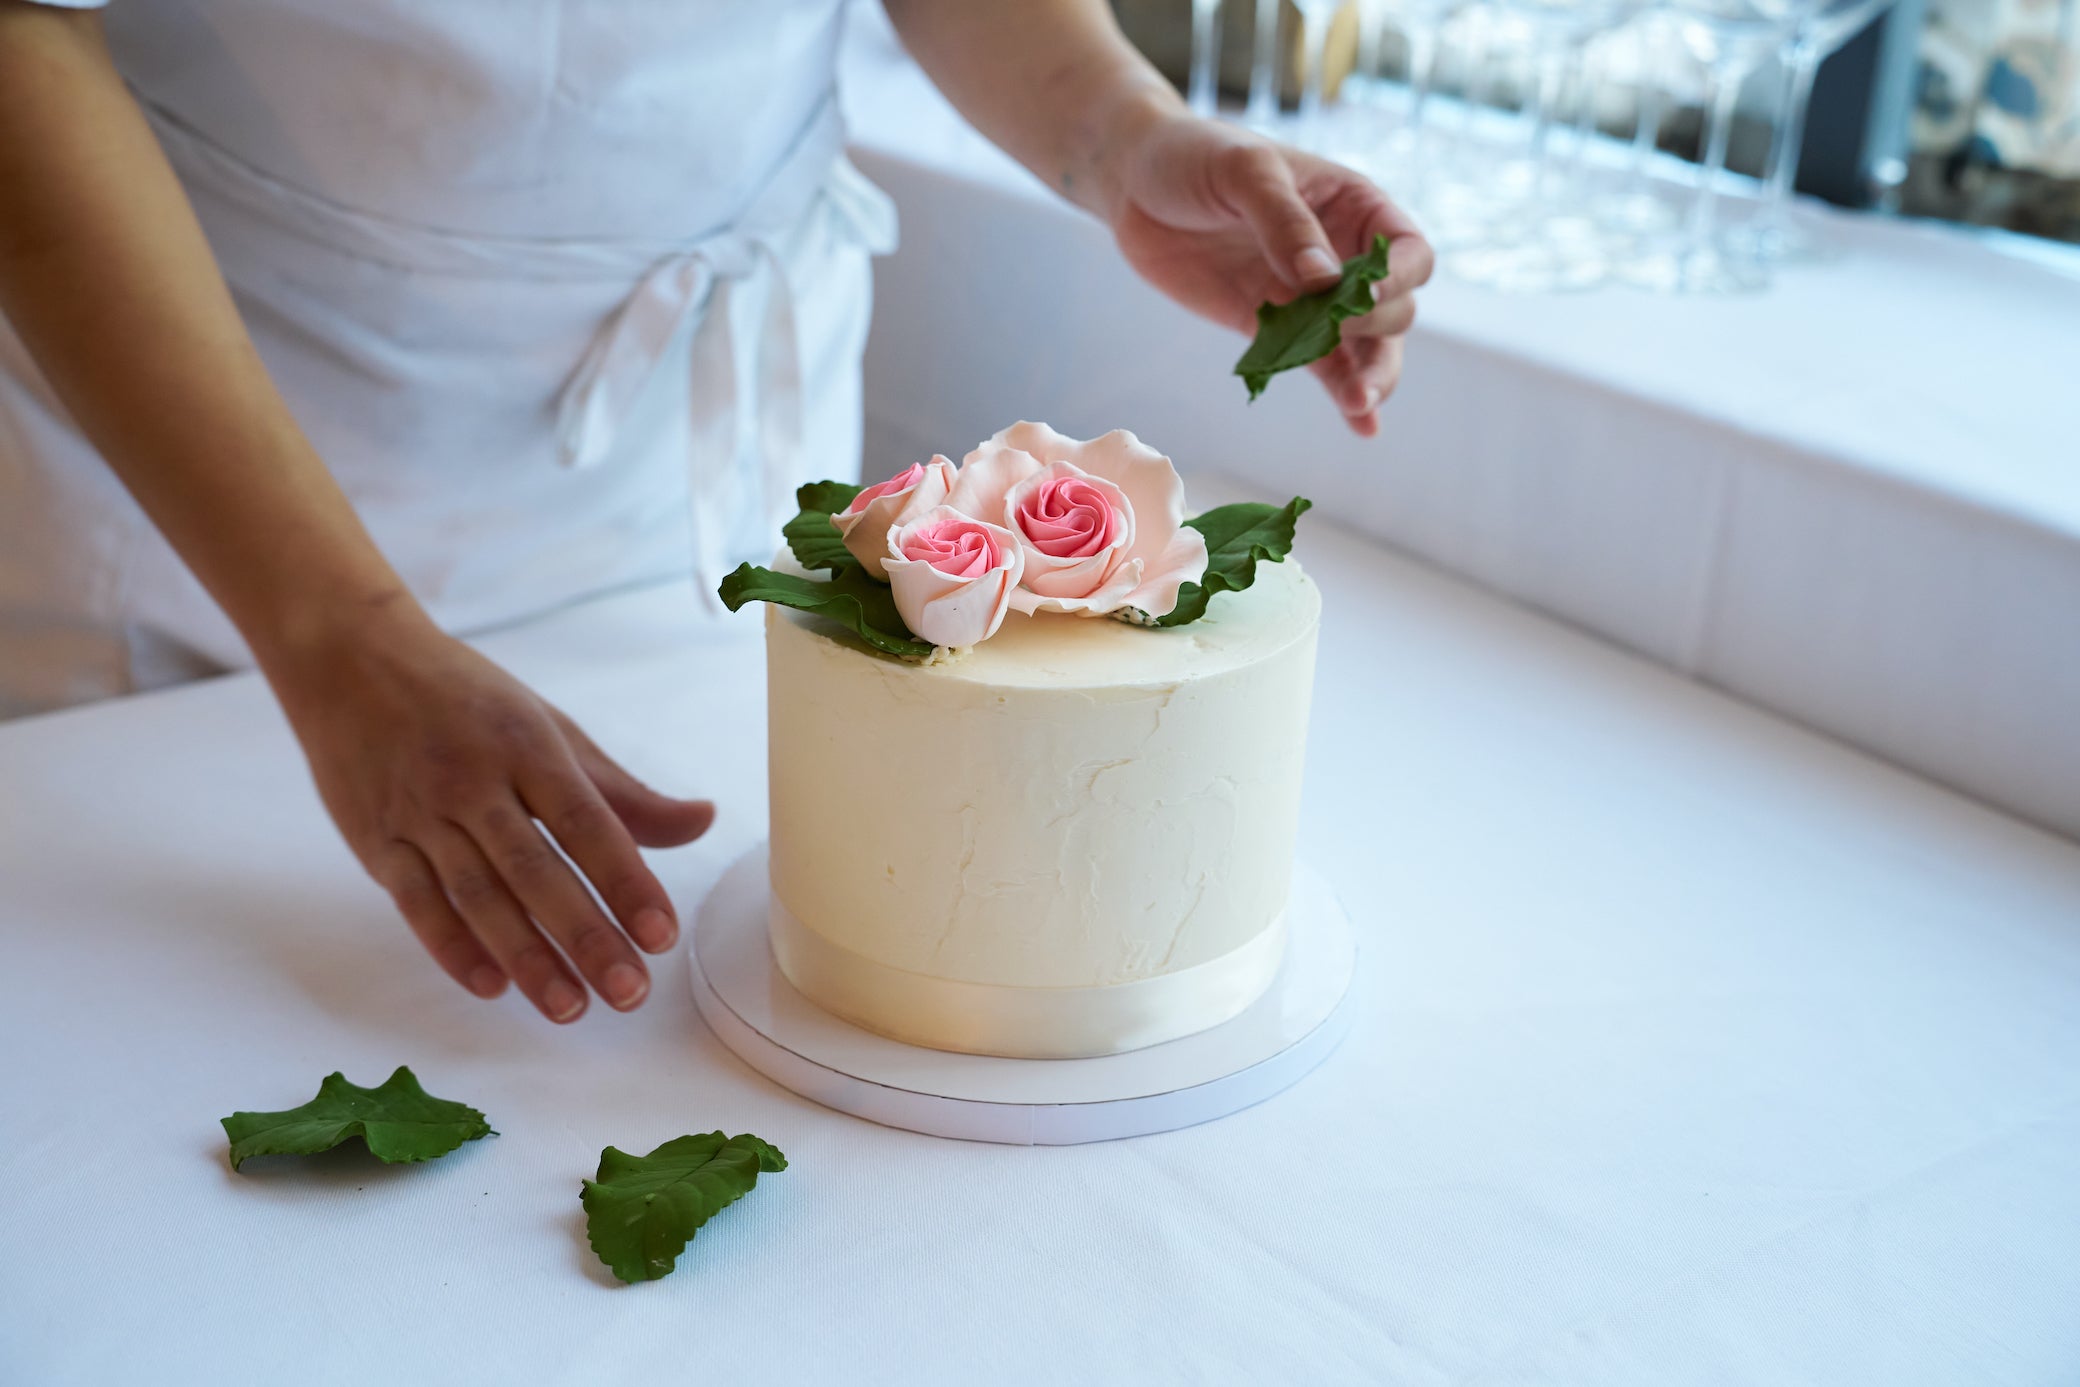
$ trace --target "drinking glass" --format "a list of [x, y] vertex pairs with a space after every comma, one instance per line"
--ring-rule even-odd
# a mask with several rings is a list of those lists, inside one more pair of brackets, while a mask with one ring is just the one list
[[1791, 194], [1803, 145], [1804, 128], [1817, 72], [1822, 62], [1879, 16], [1895, 0], [1792, 0], [1784, 6], [1794, 18], [1794, 26], [1778, 53], [1784, 79], [1779, 95], [1779, 113], [1766, 168], [1762, 209], [1752, 221], [1727, 233], [1728, 246], [1753, 257], [1780, 263], [1823, 259], [1832, 248], [1801, 230], [1790, 216]]
[[1187, 103], [1193, 112], [1203, 117], [1216, 115], [1218, 102], [1219, 58], [1222, 0], [1192, 0], [1192, 51]]
[[1402, 35], [1407, 57], [1405, 102], [1401, 122], [1382, 136], [1377, 130], [1374, 145], [1362, 162], [1385, 183], [1395, 184], [1397, 196], [1412, 213], [1420, 216], [1410, 204], [1420, 202], [1428, 164], [1427, 115], [1434, 86], [1441, 30], [1459, 0], [1359, 0], [1361, 21], [1394, 26]]
[[1280, 103], [1279, 32], [1283, 0], [1255, 0], [1255, 33], [1251, 77], [1244, 120], [1246, 124], [1261, 131], [1268, 131], [1276, 126]]
[[1732, 123], [1743, 82], [1783, 43], [1794, 23], [1790, 17], [1767, 10], [1753, 0], [1673, 0], [1669, 13], [1679, 41], [1705, 69], [1706, 148], [1686, 226], [1674, 246], [1631, 258], [1626, 268], [1626, 278], [1653, 289], [1676, 292], [1723, 293], [1757, 290], [1768, 282], [1767, 266], [1752, 258], [1730, 253], [1723, 243], [1718, 224], [1719, 199]]
[[1461, 277], [1515, 291], [1581, 290], [1602, 282], [1610, 271], [1610, 247], [1580, 199], [1582, 180], [1577, 176], [1565, 190], [1555, 178], [1554, 137], [1566, 88], [1575, 85], [1584, 104], [1591, 102], [1585, 56], [1589, 42], [1626, 24], [1641, 7], [1641, 0], [1506, 0], [1505, 9], [1529, 37], [1534, 73], [1527, 109], [1527, 168], [1506, 210], [1492, 222], [1482, 242], [1459, 251], [1451, 266]]
[[1302, 30], [1303, 74], [1299, 110], [1297, 141], [1304, 148], [1320, 153], [1325, 142], [1322, 115], [1328, 35], [1331, 24], [1346, 0], [1293, 0], [1301, 16]]

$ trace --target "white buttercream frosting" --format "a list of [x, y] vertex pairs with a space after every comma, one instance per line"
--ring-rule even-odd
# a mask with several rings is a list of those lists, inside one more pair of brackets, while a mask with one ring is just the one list
[[[1061, 614], [1010, 615], [995, 636], [956, 658], [919, 666], [879, 656], [831, 622], [774, 607], [767, 612], [772, 886], [795, 940], [775, 956], [804, 995], [874, 1029], [935, 1048], [1035, 1055], [1112, 1053], [1218, 1024], [1260, 994], [1277, 969], [1276, 933], [1289, 889], [1319, 606], [1315, 585], [1291, 562], [1261, 565], [1251, 590], [1216, 597], [1201, 621], [1165, 631]], [[1005, 1023], [980, 1027], [995, 988]], [[1100, 994], [1069, 1001], [1061, 989]]]

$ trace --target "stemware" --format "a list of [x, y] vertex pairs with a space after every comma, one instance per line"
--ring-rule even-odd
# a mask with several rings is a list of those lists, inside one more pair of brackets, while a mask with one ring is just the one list
[[[1579, 198], [1583, 181], [1576, 177], [1571, 198], [1556, 185], [1553, 147], [1562, 94], [1569, 84], [1586, 87], [1585, 51], [1590, 41], [1627, 23], [1642, 6], [1642, 0], [1506, 0], [1506, 12], [1521, 23], [1531, 42], [1534, 70], [1528, 105], [1526, 172], [1509, 197], [1507, 209], [1491, 222], [1480, 243], [1462, 249], [1451, 267], [1462, 277], [1512, 290], [1539, 291], [1587, 288], [1603, 281], [1609, 271], [1608, 247]], [[1590, 103], [1594, 93], [1583, 90], [1580, 99]]]
[[1303, 62], [1302, 87], [1298, 110], [1298, 144], [1319, 153], [1325, 143], [1322, 116], [1328, 34], [1332, 23], [1346, 0], [1293, 0], [1300, 15]]
[[[1397, 196], [1407, 205], [1421, 201], [1429, 164], [1428, 113], [1436, 76], [1441, 30], [1460, 0], [1359, 0], [1361, 26], [1394, 27], [1401, 34], [1406, 54], [1405, 93], [1400, 122], [1383, 132], [1375, 126], [1373, 146], [1363, 162], [1384, 181], [1397, 184]], [[1374, 36], [1373, 51], [1377, 54], [1378, 36]]]
[[1216, 114], [1218, 102], [1219, 49], [1221, 33], [1221, 13], [1223, 0], [1192, 0], [1192, 55], [1187, 98], [1190, 109], [1196, 114], [1207, 118]]
[[1704, 70], [1706, 147], [1686, 225], [1673, 246], [1629, 259], [1625, 277], [1650, 289], [1679, 292], [1722, 293], [1759, 289], [1768, 283], [1767, 266], [1751, 258], [1728, 253], [1718, 226], [1719, 201], [1733, 119], [1743, 82], [1783, 43], [1794, 22], [1789, 16], [1763, 8], [1756, 0], [1673, 0], [1669, 12], [1676, 36]]
[[1279, 40], [1281, 15], [1283, 0], [1255, 0], [1255, 32], [1250, 83], [1244, 118], [1246, 124], [1261, 131], [1269, 131], [1276, 125], [1280, 106]]
[[1791, 194], [1802, 149], [1804, 128], [1820, 63], [1874, 21], [1895, 0], [1783, 0], [1778, 0], [1794, 18], [1794, 26], [1778, 53], [1783, 79], [1779, 94], [1778, 117], [1764, 175], [1762, 210], [1747, 224], [1727, 232], [1727, 243], [1734, 249], [1757, 258], [1781, 263], [1824, 259], [1832, 248], [1800, 229], [1790, 216]]

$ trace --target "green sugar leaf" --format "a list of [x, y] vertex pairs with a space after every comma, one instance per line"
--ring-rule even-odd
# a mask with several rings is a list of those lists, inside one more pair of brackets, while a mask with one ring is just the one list
[[825, 581], [776, 572], [746, 563], [724, 578], [718, 590], [721, 600], [733, 612], [749, 601], [764, 601], [822, 615], [848, 628], [877, 649], [892, 655], [922, 659], [931, 655], [933, 646], [914, 638], [898, 611], [889, 587], [871, 578], [858, 564], [836, 568], [832, 579]]
[[862, 488], [853, 484], [826, 480], [808, 483], [799, 488], [797, 494], [799, 513], [783, 525], [782, 533], [796, 559], [808, 570], [827, 569], [835, 571], [858, 566], [858, 562], [846, 548], [842, 538], [829, 517], [846, 509]]
[[1173, 627], [1193, 622], [1205, 615], [1210, 598], [1220, 592], [1240, 592], [1253, 584], [1258, 562], [1282, 562], [1291, 552], [1298, 518], [1313, 504], [1305, 498], [1295, 497], [1282, 508], [1263, 503], [1237, 503], [1216, 508], [1184, 522], [1204, 534], [1210, 558], [1201, 582], [1181, 587], [1176, 607], [1154, 623], [1160, 627]]
[[253, 1156], [318, 1153], [359, 1136], [374, 1155], [384, 1162], [418, 1162], [445, 1155], [465, 1143], [493, 1133], [482, 1113], [468, 1105], [429, 1096], [408, 1067], [400, 1067], [380, 1086], [371, 1090], [352, 1084], [338, 1071], [324, 1078], [315, 1099], [295, 1109], [278, 1112], [238, 1112], [220, 1120], [230, 1141], [229, 1158], [234, 1171]]
[[581, 1202], [586, 1213], [588, 1241], [598, 1257], [624, 1282], [659, 1279], [673, 1271], [678, 1255], [711, 1217], [752, 1190], [759, 1174], [785, 1170], [788, 1162], [774, 1146], [751, 1134], [727, 1137], [721, 1131], [679, 1137], [638, 1158], [610, 1146], [602, 1151], [596, 1180], [582, 1181]]
[[1258, 332], [1233, 370], [1245, 380], [1252, 403], [1262, 392], [1273, 375], [1309, 365], [1333, 352], [1339, 344], [1341, 322], [1369, 312], [1374, 305], [1372, 286], [1388, 275], [1389, 242], [1384, 235], [1376, 235], [1371, 249], [1344, 262], [1341, 279], [1334, 287], [1302, 296], [1282, 306], [1264, 302], [1257, 310]]

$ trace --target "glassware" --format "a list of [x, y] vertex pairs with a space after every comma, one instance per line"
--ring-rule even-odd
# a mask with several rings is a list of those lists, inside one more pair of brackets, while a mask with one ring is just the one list
[[1283, 0], [1255, 0], [1255, 35], [1250, 84], [1244, 119], [1247, 125], [1268, 132], [1276, 125], [1280, 106], [1279, 33]]
[[1643, 15], [1635, 33], [1640, 46], [1641, 79], [1635, 102], [1635, 123], [1622, 181], [1625, 190], [1602, 207], [1605, 223], [1616, 231], [1649, 234], [1665, 232], [1675, 224], [1670, 204], [1657, 193], [1651, 168], [1659, 149], [1659, 137], [1669, 103], [1667, 70], [1675, 56], [1675, 33], [1664, 8], [1652, 8]]
[[1328, 32], [1346, 0], [1294, 0], [1302, 21], [1303, 78], [1299, 107], [1297, 142], [1304, 148], [1319, 152], [1325, 143], [1322, 117]]
[[1192, 0], [1192, 51], [1187, 103], [1193, 112], [1203, 117], [1211, 117], [1217, 113], [1222, 0]]
[[1796, 24], [1778, 54], [1783, 74], [1778, 118], [1767, 163], [1762, 209], [1752, 221], [1727, 233], [1728, 246], [1753, 257], [1780, 263], [1825, 259], [1830, 247], [1801, 230], [1790, 217], [1791, 195], [1802, 148], [1805, 124], [1817, 72], [1821, 63], [1878, 17], [1895, 0], [1792, 0], [1788, 7]]
[[1724, 293], [1757, 290], [1768, 283], [1767, 265], [1752, 258], [1730, 253], [1723, 243], [1718, 224], [1718, 207], [1731, 128], [1741, 88], [1747, 77], [1784, 42], [1795, 20], [1762, 8], [1755, 0], [1673, 0], [1669, 12], [1677, 37], [1705, 71], [1706, 148], [1686, 225], [1674, 245], [1631, 258], [1625, 268], [1626, 278], [1645, 287], [1672, 292]]
[[[1524, 175], [1481, 241], [1460, 251], [1451, 266], [1461, 277], [1515, 291], [1581, 290], [1602, 282], [1611, 270], [1609, 245], [1581, 200], [1583, 181], [1577, 176], [1565, 190], [1555, 178], [1554, 136], [1567, 86], [1586, 87], [1585, 53], [1590, 40], [1623, 26], [1641, 7], [1641, 0], [1506, 0], [1505, 9], [1529, 37], [1534, 69], [1528, 106], [1527, 154]], [[1588, 104], [1594, 97], [1584, 90], [1579, 99]]]

